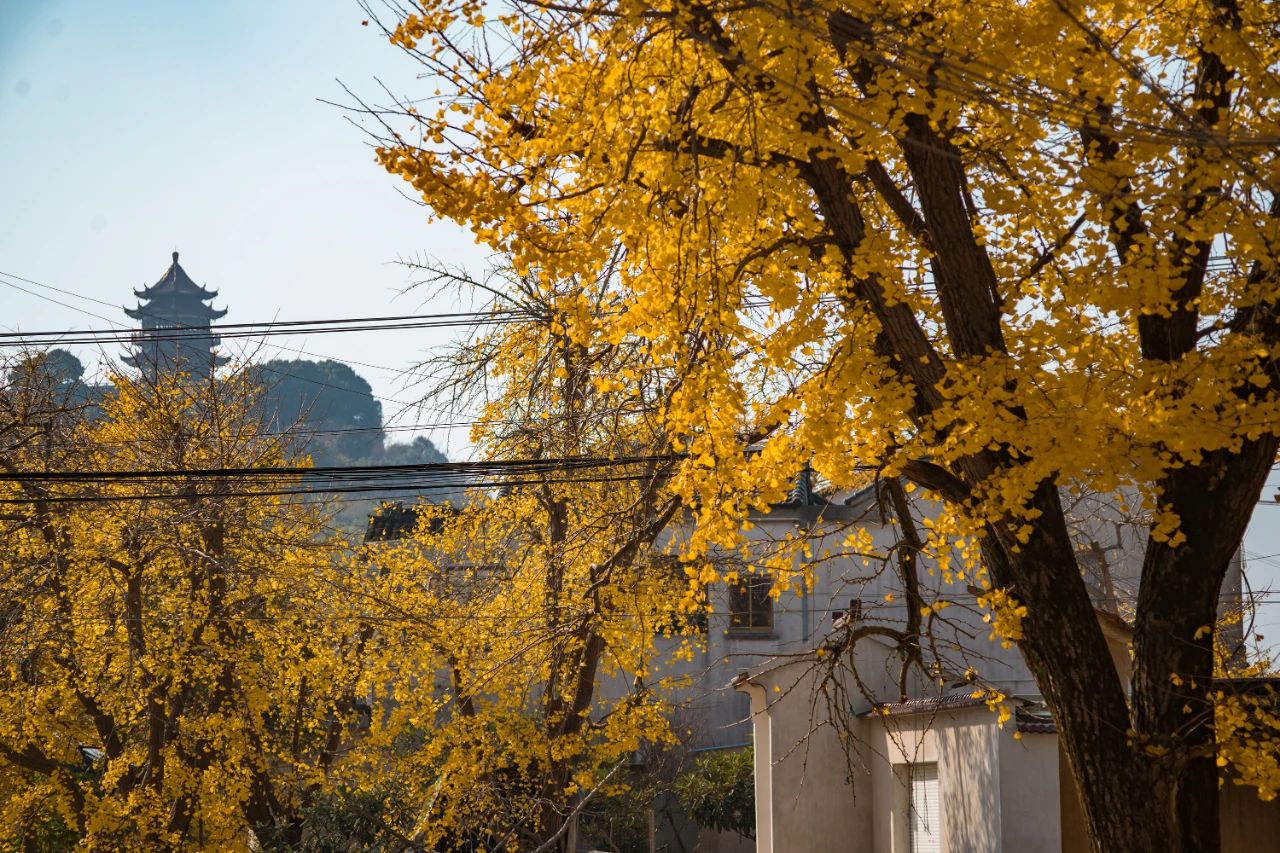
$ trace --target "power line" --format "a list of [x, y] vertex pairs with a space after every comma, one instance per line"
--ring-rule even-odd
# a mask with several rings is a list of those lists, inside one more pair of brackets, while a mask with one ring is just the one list
[[[36, 345], [53, 345], [128, 344], [183, 341], [206, 341], [215, 337], [220, 339], [261, 338], [285, 335], [305, 335], [433, 329], [513, 324], [539, 318], [535, 312], [494, 311], [454, 314], [431, 314], [300, 321], [265, 321], [236, 324], [213, 324], [206, 326], [173, 325], [151, 329], [120, 328], [116, 329], [52, 330], [32, 332], [0, 332], [0, 346], [18, 347]], [[83, 310], [30, 291], [23, 291], [78, 311]], [[614, 315], [621, 312], [602, 312], [592, 316], [596, 318]], [[768, 307], [764, 304], [744, 303], [745, 308]], [[402, 373], [406, 371], [374, 365], [365, 365]]]
[[[23, 472], [0, 474], [0, 482], [45, 488], [55, 485], [94, 485], [178, 481], [184, 485], [184, 491], [111, 494], [44, 494], [2, 498], [2, 504], [93, 502], [249, 497], [270, 497], [340, 493], [386, 493], [400, 491], [416, 492], [532, 485], [557, 485], [639, 481], [665, 476], [665, 472], [616, 473], [573, 476], [585, 472], [676, 462], [685, 457], [682, 453], [624, 457], [574, 457], [360, 466], [229, 468], [170, 470]], [[259, 484], [258, 488], [187, 490], [186, 486], [200, 480]]]
[[309, 467], [295, 466], [187, 469], [167, 470], [146, 469], [111, 471], [0, 472], [0, 482], [20, 482], [59, 481], [85, 482], [165, 478], [177, 476], [190, 477], [280, 477], [410, 473], [414, 474], [465, 471], [470, 472], [520, 470], [569, 470], [676, 461], [687, 457], [684, 453], [610, 457], [592, 457], [588, 456], [489, 460], [478, 462], [443, 462], [379, 465], [356, 465]]
[[493, 309], [482, 311], [322, 319], [260, 321], [192, 326], [174, 321], [171, 326], [142, 330], [126, 327], [109, 318], [35, 292], [4, 279], [9, 278], [112, 308], [121, 307], [99, 299], [0, 270], [0, 282], [30, 295], [111, 323], [116, 329], [47, 330], [28, 332], [0, 332], [0, 346], [21, 346], [33, 343], [52, 344], [136, 343], [141, 340], [158, 341], [203, 340], [211, 336], [223, 338], [253, 338], [277, 335], [304, 335], [355, 332], [409, 330], [512, 323], [537, 318], [538, 313], [527, 309]]
[[[299, 324], [335, 324], [356, 322], [365, 323], [372, 329], [378, 329], [376, 321], [409, 318], [458, 318], [462, 317], [493, 318], [492, 322], [483, 322], [478, 325], [501, 325], [536, 318], [536, 312], [518, 310], [494, 311], [484, 312], [457, 312], [450, 314], [420, 315], [395, 315], [388, 317], [357, 318], [350, 320], [274, 321], [214, 326], [187, 334], [188, 339], [204, 339], [224, 328], [256, 327], [269, 329], [280, 325]], [[0, 272], [0, 284], [7, 284], [31, 295], [105, 321], [116, 328], [112, 330], [88, 330], [82, 334], [108, 336], [85, 341], [45, 340], [39, 344], [47, 347], [54, 344], [130, 342], [137, 340], [139, 330], [127, 328], [107, 317], [17, 286], [2, 279], [6, 275], [34, 285], [110, 307], [117, 307], [108, 302], [9, 273]], [[400, 376], [415, 375], [415, 370], [396, 368], [312, 352], [301, 348], [267, 342], [263, 340], [262, 345], [278, 350], [360, 366]], [[253, 367], [284, 377], [346, 393], [359, 393], [347, 388], [276, 368], [258, 361]], [[424, 405], [421, 401], [411, 403], [370, 393], [374, 400], [397, 405], [403, 410], [415, 408], [441, 412], [445, 410]], [[305, 332], [295, 328], [261, 334], [243, 333], [237, 337], [256, 337], [274, 334], [299, 334]], [[0, 346], [27, 346], [31, 342], [5, 342], [6, 334], [0, 334]], [[45, 332], [34, 334], [55, 335], [74, 335], [82, 333], [71, 330], [67, 332]], [[145, 340], [179, 339], [176, 335], [148, 337]], [[333, 328], [330, 332], [353, 331], [348, 328]], [[9, 337], [19, 338], [23, 333], [10, 333]], [[462, 326], [469, 324], [459, 322], [445, 325]], [[412, 328], [404, 324], [390, 328]], [[427, 324], [421, 328], [440, 327]]]
[[[386, 624], [419, 624], [440, 621], [488, 620], [510, 622], [510, 614], [486, 613], [443, 614], [436, 612], [420, 615], [358, 613], [348, 615], [300, 613], [297, 615], [276, 615], [261, 613], [212, 613], [204, 614], [178, 613], [168, 614], [146, 613], [139, 617], [140, 621], [166, 622], [218, 620], [275, 623], [288, 622], [316, 622], [333, 623], [365, 621]], [[616, 618], [666, 620], [676, 616], [705, 617], [718, 621], [737, 615], [736, 611], [717, 610], [688, 613], [659, 607], [648, 613], [638, 613], [633, 610], [593, 612], [571, 603], [551, 606], [538, 612], [555, 611], [563, 618], [575, 615], [591, 615], [603, 620]], [[129, 620], [122, 616], [79, 614], [43, 614], [22, 619], [23, 624], [32, 623], [64, 624], [71, 623], [122, 623]], [[775, 613], [794, 615], [805, 609], [812, 615], [843, 615], [848, 609], [832, 601], [828, 607], [799, 608], [775, 607]], [[977, 599], [971, 595], [939, 596], [939, 598], [966, 604]], [[905, 605], [874, 602], [869, 606], [875, 610], [899, 610]], [[333, 568], [331, 564], [301, 564], [297, 567]], [[872, 622], [896, 622], [886, 613]], [[1280, 591], [1266, 590], [1258, 594], [1269, 597], [1280, 595]]]
[[[281, 438], [306, 440], [307, 437], [373, 433], [427, 432], [480, 425], [493, 426], [522, 424], [527, 421], [514, 419], [480, 419], [434, 422], [425, 422], [367, 427], [329, 428], [309, 428], [298, 426], [281, 430], [247, 430], [232, 433], [227, 437], [241, 441]], [[80, 449], [90, 444], [96, 447], [128, 447], [136, 445], [172, 445], [172, 437], [151, 437], [139, 436], [114, 440], [97, 438], [75, 441], [40, 442], [40, 448]], [[629, 415], [650, 414], [656, 412], [653, 408], [623, 410], [618, 414]], [[409, 447], [413, 445], [400, 442], [388, 442], [383, 447]], [[301, 447], [298, 452], [305, 452], [307, 448]], [[300, 423], [307, 423], [304, 418]]]
[[[479, 425], [497, 425], [523, 423], [513, 419], [476, 419], [440, 422], [427, 422], [369, 427], [329, 428], [307, 428], [302, 426], [281, 430], [248, 431], [232, 434], [233, 438], [244, 440], [278, 438], [304, 438], [312, 436], [340, 435], [370, 433], [422, 432]], [[168, 444], [172, 442], [172, 437], [136, 437], [116, 440], [93, 439], [92, 444], [96, 446], [122, 447], [136, 445]], [[83, 446], [83, 443], [67, 442], [42, 443], [41, 447], [75, 448]], [[388, 446], [398, 446], [395, 441]]]
[[[541, 317], [537, 312], [517, 309], [443, 313], [284, 321], [261, 321], [193, 326], [176, 323], [156, 329], [138, 329], [123, 326], [105, 317], [17, 286], [0, 278], [0, 282], [39, 298], [112, 323], [116, 329], [78, 329], [23, 332], [0, 332], [0, 346], [60, 345], [82, 345], [112, 343], [132, 344], [137, 342], [202, 341], [214, 336], [225, 339], [379, 331], [411, 330], [519, 323]], [[0, 271], [0, 277], [8, 276], [109, 306], [106, 302]], [[742, 299], [743, 309], [770, 307], [773, 301], [763, 297]], [[411, 372], [381, 365], [361, 364], [367, 367], [398, 373]], [[1210, 258], [1210, 265], [1231, 265], [1231, 257]], [[833, 304], [840, 302], [836, 296], [822, 296], [818, 302]], [[593, 314], [595, 318], [618, 315], [622, 311], [606, 311]]]
[[512, 323], [534, 318], [533, 314], [475, 312], [465, 315], [413, 315], [409, 317], [369, 317], [327, 320], [264, 322], [202, 326], [175, 325], [143, 330], [64, 330], [10, 333], [0, 333], [0, 346], [19, 346], [33, 343], [82, 344], [160, 342], [208, 339], [215, 336], [222, 339], [254, 338], [284, 335], [311, 335], [359, 332], [412, 330]]
[[[333, 493], [383, 494], [400, 491], [420, 492], [464, 489], [530, 486], [546, 486], [635, 482], [651, 479], [651, 474], [630, 475], [574, 477], [551, 477], [531, 479], [460, 480], [416, 483], [394, 486], [383, 484], [359, 486], [342, 486], [325, 484], [312, 489], [260, 489], [244, 491], [221, 491], [158, 493], [63, 495], [0, 499], [0, 504], [9, 505], [39, 503], [106, 503], [140, 501], [251, 498], [294, 496], [321, 496]], [[327, 503], [322, 496], [316, 503]]]
[[[115, 334], [127, 334], [131, 335], [137, 331], [128, 328], [105, 316], [26, 289], [0, 278], [0, 283], [18, 289], [35, 297], [105, 321], [118, 329]], [[274, 374], [291, 378], [310, 384], [350, 393], [350, 389], [269, 367], [263, 364], [257, 366]], [[309, 352], [301, 349], [263, 341], [262, 345], [275, 349], [337, 361], [351, 361]], [[111, 306], [111, 304], [61, 288], [57, 288], [24, 278], [21, 280], [64, 293], [70, 294], [86, 300]], [[410, 374], [411, 371], [352, 361], [350, 362], [362, 366], [402, 375]], [[392, 403], [405, 409], [412, 408], [420, 404], [408, 403], [392, 398], [370, 394], [373, 398], [381, 402]], [[19, 344], [6, 344], [12, 346], [28, 346], [27, 342]], [[42, 345], [49, 345], [63, 341], [50, 341]], [[0, 341], [0, 346], [7, 345]]]
[[[532, 312], [516, 309], [502, 311], [460, 312], [417, 315], [396, 315], [364, 318], [280, 321], [268, 321], [265, 325], [276, 326], [299, 326], [337, 324], [347, 322], [357, 322], [412, 321], [422, 319], [457, 319], [508, 314], [532, 314]], [[10, 278], [41, 288], [50, 290], [114, 309], [121, 309], [123, 306], [83, 294], [73, 290], [59, 287], [13, 273], [0, 270], [0, 278]], [[235, 329], [263, 325], [263, 322], [221, 324], [218, 328]], [[13, 333], [32, 335], [57, 335], [69, 332], [49, 332]], [[67, 305], [78, 312], [82, 309]], [[183, 324], [174, 324], [178, 328], [183, 328]], [[96, 330], [84, 330], [93, 334]]]

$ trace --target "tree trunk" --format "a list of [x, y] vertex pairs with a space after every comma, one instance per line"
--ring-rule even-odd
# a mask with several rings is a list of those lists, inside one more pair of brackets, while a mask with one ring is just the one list
[[1149, 815], [1154, 799], [1149, 785], [1142, 782], [1147, 766], [1131, 749], [1129, 714], [1124, 691], [1075, 560], [1056, 485], [1046, 480], [1037, 490], [1033, 504], [1042, 511], [1029, 541], [1019, 546], [1007, 529], [991, 528], [984, 544], [984, 555], [994, 581], [1028, 606], [1019, 646], [1054, 715], [1061, 744], [1078, 786], [1087, 827], [1097, 850], [1151, 853], [1170, 850], [1164, 831], [1139, 815]]
[[1147, 543], [1137, 609], [1134, 646], [1135, 668], [1130, 709], [1076, 563], [1055, 485], [1046, 480], [1037, 491], [1033, 504], [1042, 511], [1031, 539], [1017, 550], [1006, 530], [992, 529], [983, 550], [994, 579], [1029, 606], [1020, 647], [1054, 714], [1062, 746], [1076, 780], [1089, 834], [1097, 851], [1160, 851], [1164, 853], [1199, 853], [1220, 850], [1214, 704], [1210, 696], [1214, 675], [1213, 631], [1220, 588], [1277, 451], [1275, 437], [1248, 442], [1237, 454], [1210, 454], [1201, 465], [1177, 469], [1160, 484], [1164, 502], [1177, 513], [1185, 542], [1175, 546], [1153, 539]]

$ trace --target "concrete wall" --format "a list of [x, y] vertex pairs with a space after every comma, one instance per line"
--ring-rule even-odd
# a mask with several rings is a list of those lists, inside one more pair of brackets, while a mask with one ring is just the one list
[[875, 751], [885, 757], [870, 768], [873, 779], [874, 840], [871, 849], [877, 853], [906, 853], [909, 849], [908, 824], [908, 765], [915, 763], [937, 763], [943, 853], [998, 853], [1001, 849], [1002, 805], [1000, 791], [999, 733], [993, 715], [983, 706], [958, 710], [868, 719]]
[[[716, 583], [707, 591], [711, 608], [706, 636], [689, 660], [671, 660], [669, 656], [687, 640], [659, 640], [659, 655], [669, 659], [654, 666], [654, 675], [679, 674], [690, 678], [690, 685], [677, 697], [698, 719], [693, 746], [729, 746], [748, 742], [751, 729], [746, 698], [727, 687], [734, 677], [745, 671], [757, 672], [788, 656], [807, 654], [822, 644], [831, 631], [834, 618], [844, 612], [854, 598], [862, 602], [864, 621], [900, 626], [906, 621], [906, 602], [896, 573], [847, 553], [842, 543], [852, 525], [870, 532], [876, 549], [888, 551], [897, 541], [897, 530], [881, 521], [878, 510], [864, 499], [846, 507], [842, 502], [822, 507], [780, 507], [765, 515], [753, 517], [754, 529], [745, 534], [766, 549], [769, 542], [805, 529], [812, 537], [811, 554], [823, 558], [813, 569], [813, 587], [808, 593], [796, 587], [783, 591], [774, 603], [774, 629], [766, 632], [736, 631], [729, 624], [729, 591], [724, 583]], [[1011, 694], [1039, 692], [1017, 649], [1005, 649], [989, 639], [990, 627], [981, 622], [981, 615], [957, 607], [946, 611], [957, 627], [938, 626], [937, 646], [944, 649], [956, 641], [972, 653], [970, 660], [982, 660], [982, 676]], [[862, 684], [870, 687], [879, 701], [897, 699], [897, 669], [900, 659], [883, 655], [884, 642], [871, 639], [861, 642], [856, 663]], [[944, 586], [937, 572], [930, 574], [928, 563], [921, 565], [921, 581], [927, 600], [941, 595], [962, 602], [973, 601], [964, 581]], [[624, 677], [603, 691], [609, 696], [622, 696], [631, 686]], [[856, 687], [850, 695], [858, 713], [871, 705]], [[962, 674], [966, 664], [957, 660], [954, 668]]]
[[[871, 707], [862, 688], [883, 701], [896, 699], [897, 654], [873, 637], [860, 642], [855, 660], [859, 685], [848, 679], [837, 690], [852, 739], [839, 739], [826, 714], [831, 691], [818, 691], [816, 659], [809, 655], [831, 631], [832, 615], [842, 612], [853, 598], [861, 599], [865, 621], [901, 625], [906, 615], [895, 572], [877, 572], [851, 556], [820, 563], [810, 595], [787, 590], [774, 604], [774, 630], [763, 634], [739, 635], [728, 627], [728, 594], [722, 583], [710, 591], [713, 608], [704, 650], [685, 667], [696, 683], [689, 695], [704, 722], [703, 736], [709, 744], [737, 744], [749, 741], [753, 718], [747, 695], [725, 689], [729, 681], [746, 670], [763, 693], [754, 721], [759, 732], [762, 712], [768, 713], [768, 748], [758, 774], [768, 772], [772, 846], [763, 838], [757, 850], [796, 853], [837, 849], [897, 853], [908, 851], [906, 769], [909, 762], [938, 762], [944, 850], [967, 853], [1032, 851], [1087, 853], [1089, 846], [1077, 794], [1055, 734], [1028, 734], [1014, 741], [1012, 722], [1002, 731], [986, 707], [891, 717], [858, 717]], [[1116, 510], [1098, 501], [1078, 507], [1073, 532], [1082, 543], [1106, 541], [1098, 576], [1089, 578], [1104, 607], [1133, 594], [1141, 564], [1141, 547], [1135, 547]], [[1225, 853], [1258, 851], [1260, 840], [1280, 838], [1280, 802], [1262, 804], [1250, 790], [1227, 785], [1222, 792], [1222, 833]], [[988, 641], [988, 629], [975, 613], [959, 626], [979, 638], [961, 640], [982, 663], [982, 677], [1012, 696], [1040, 693], [1018, 653]], [[878, 549], [893, 546], [897, 533], [865, 505], [824, 507], [828, 522], [855, 523], [871, 533]], [[810, 507], [778, 510], [757, 520], [756, 537], [777, 538], [799, 527], [821, 532], [824, 523]], [[1116, 618], [1099, 620], [1121, 679], [1129, 680], [1129, 631]], [[942, 586], [937, 575], [924, 575], [926, 594], [966, 600], [962, 589]], [[816, 537], [813, 552], [838, 551], [843, 532]], [[1223, 591], [1229, 597], [1240, 584], [1237, 561]], [[935, 686], [914, 684], [911, 695], [932, 695]], [[895, 592], [896, 602], [883, 601], [887, 592]]]
[[814, 688], [821, 684], [811, 663], [800, 659], [753, 676], [743, 687], [756, 699], [757, 779], [761, 826], [767, 827], [757, 849], [762, 853], [816, 853], [836, 849], [873, 853], [906, 853], [909, 849], [908, 818], [908, 767], [915, 762], [938, 764], [941, 836], [947, 853], [1053, 853], [1077, 849], [1063, 844], [1082, 824], [1064, 808], [1057, 735], [1027, 733], [1015, 740], [1013, 722], [1000, 729], [996, 716], [981, 703], [949, 709], [851, 718], [845, 738], [822, 717], [826, 704], [814, 700]]
[[860, 720], [850, 720], [854, 731], [845, 733], [828, 722], [825, 710], [816, 711], [810, 703], [820, 674], [806, 660], [775, 667], [742, 687], [751, 695], [755, 736], [757, 811], [757, 850], [766, 853], [868, 849], [871, 840], [873, 795], [870, 789], [871, 775], [867, 770], [865, 750], [857, 749], [865, 724]]
[[1280, 849], [1280, 798], [1265, 803], [1258, 798], [1254, 789], [1235, 785], [1229, 782], [1220, 788], [1220, 827], [1223, 853], [1258, 853], [1262, 851]]
[[1011, 736], [1012, 722], [997, 737], [999, 757], [999, 787], [1002, 819], [1001, 838], [1003, 851], [1043, 851], [1049, 853], [1061, 850], [1062, 840], [1058, 737], [1054, 734], [1024, 733], [1017, 741]]

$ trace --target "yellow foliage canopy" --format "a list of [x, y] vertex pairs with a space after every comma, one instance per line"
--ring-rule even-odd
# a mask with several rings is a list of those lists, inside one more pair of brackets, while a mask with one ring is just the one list
[[[328, 592], [341, 573], [346, 551], [327, 530], [321, 510], [306, 497], [275, 495], [248, 477], [198, 475], [211, 470], [270, 468], [284, 463], [280, 435], [271, 435], [252, 411], [257, 392], [240, 373], [214, 382], [165, 377], [153, 382], [118, 377], [98, 416], [87, 419], [65, 408], [36, 372], [20, 366], [8, 374], [3, 389], [3, 499], [0, 646], [4, 651], [0, 683], [0, 822], [15, 843], [70, 845], [77, 836], [83, 849], [247, 849], [252, 828], [263, 842], [273, 841], [336, 759], [330, 738], [334, 726], [345, 726], [357, 669], [350, 664], [352, 615]], [[37, 479], [41, 474], [66, 475], [66, 480]]]
[[[463, 508], [421, 507], [414, 536], [369, 550], [372, 571], [354, 581], [359, 597], [394, 619], [394, 629], [379, 629], [369, 646], [368, 677], [371, 692], [391, 698], [384, 716], [375, 716], [368, 748], [391, 750], [411, 732], [419, 745], [398, 758], [397, 777], [417, 805], [421, 837], [428, 845], [470, 842], [491, 849], [531, 850], [561, 831], [574, 806], [623, 783], [632, 757], [640, 749], [671, 742], [668, 720], [670, 693], [680, 682], [668, 665], [687, 632], [677, 606], [690, 584], [668, 553], [669, 527], [681, 505], [666, 487], [674, 464], [655, 403], [662, 398], [663, 376], [633, 377], [640, 360], [635, 342], [581, 341], [582, 322], [602, 312], [600, 289], [590, 280], [543, 281], [507, 275], [501, 308], [528, 319], [488, 326], [447, 359], [447, 388], [486, 400], [473, 434], [477, 454], [487, 460], [546, 460], [546, 470], [522, 474], [499, 494], [475, 492]], [[579, 468], [579, 460], [616, 459], [615, 466]]]
[[[385, 168], [409, 181], [438, 215], [461, 222], [536, 282], [607, 276], [609, 312], [572, 315], [566, 327], [574, 341], [644, 340], [647, 370], [673, 377], [662, 410], [672, 446], [689, 454], [674, 488], [699, 511], [693, 553], [736, 541], [748, 508], [779, 499], [787, 477], [806, 461], [836, 487], [854, 484], [862, 465], [909, 478], [948, 507], [930, 528], [929, 551], [984, 565], [1012, 608], [994, 617], [1024, 652], [1054, 710], [1082, 790], [1091, 833], [1123, 849], [1158, 849], [1171, 838], [1201, 850], [1217, 827], [1200, 806], [1216, 783], [1211, 724], [1184, 733], [1183, 698], [1167, 690], [1172, 673], [1198, 677], [1197, 706], [1211, 704], [1212, 638], [1195, 632], [1213, 621], [1219, 586], [1276, 451], [1280, 297], [1280, 46], [1271, 3], [1251, 0], [1076, 5], [1052, 0], [811, 3], [615, 2], [478, 4], [467, 0], [424, 0], [387, 30], [431, 72], [439, 98], [407, 108], [378, 153]], [[1137, 493], [1151, 520], [1135, 626], [1136, 674], [1131, 704], [1111, 665], [1067, 535], [1059, 489]], [[1182, 783], [1157, 786], [1169, 775], [1126, 740], [1128, 731], [1176, 743]]]

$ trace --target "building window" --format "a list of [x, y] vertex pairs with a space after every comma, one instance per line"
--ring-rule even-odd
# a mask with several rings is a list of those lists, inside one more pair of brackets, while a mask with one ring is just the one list
[[772, 579], [766, 576], [748, 575], [729, 585], [730, 629], [734, 631], [746, 631], [767, 632], [773, 629], [773, 599], [770, 593], [772, 586]]
[[938, 770], [936, 763], [910, 764], [909, 806], [910, 848], [911, 853], [938, 853], [941, 849], [941, 839], [939, 815]]

